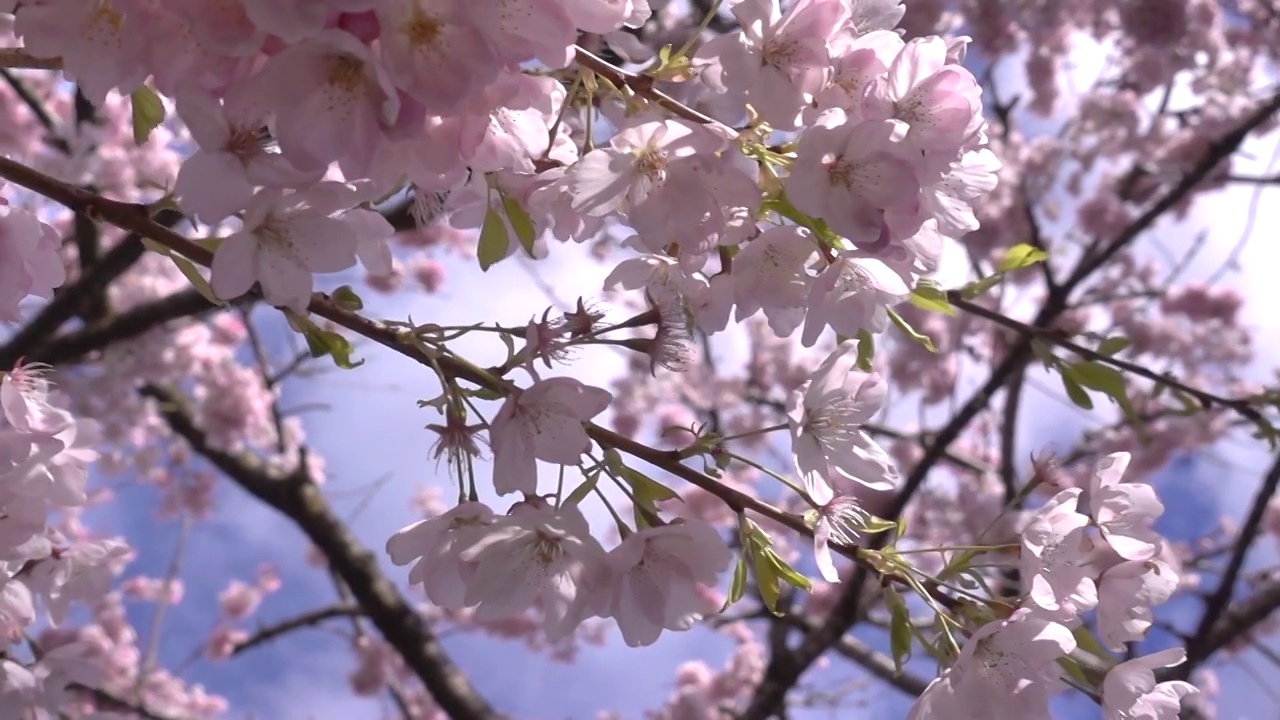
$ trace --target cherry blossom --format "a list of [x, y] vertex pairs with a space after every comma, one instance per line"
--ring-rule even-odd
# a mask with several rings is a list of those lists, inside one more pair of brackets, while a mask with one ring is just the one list
[[257, 282], [269, 304], [305, 310], [313, 288], [313, 272], [338, 272], [355, 264], [357, 239], [350, 225], [330, 216], [333, 210], [317, 187], [311, 192], [288, 193], [279, 189], [261, 189], [253, 198], [245, 211], [240, 230], [221, 241], [214, 256], [210, 283], [215, 293], [225, 299], [233, 299], [247, 293]]
[[1030, 584], [1029, 598], [1040, 608], [1068, 620], [1098, 604], [1098, 591], [1088, 564], [1090, 541], [1084, 533], [1090, 518], [1076, 511], [1082, 490], [1073, 488], [1058, 493], [1032, 515], [1022, 533], [1021, 565], [1023, 574]]
[[20, 320], [19, 303], [30, 294], [50, 299], [53, 290], [63, 284], [66, 278], [65, 268], [57, 253], [59, 241], [55, 230], [30, 213], [11, 206], [0, 204], [0, 321], [12, 323]]
[[1088, 501], [1092, 516], [1106, 541], [1118, 554], [1128, 560], [1144, 560], [1159, 554], [1161, 540], [1150, 526], [1165, 510], [1151, 486], [1142, 483], [1124, 482], [1120, 479], [1131, 461], [1128, 453], [1115, 453], [1101, 460], [1090, 482]]
[[468, 605], [465, 589], [476, 568], [476, 563], [463, 559], [463, 552], [474, 546], [495, 521], [495, 515], [489, 507], [477, 502], [460, 504], [441, 515], [419, 521], [397, 532], [387, 541], [386, 550], [393, 563], [400, 565], [413, 564], [408, 579], [411, 584], [421, 584], [428, 598], [436, 605], [450, 609], [461, 609]]
[[962, 720], [982, 718], [989, 720], [1029, 720], [1050, 718], [1048, 703], [1058, 677], [1055, 661], [1076, 649], [1076, 641], [1067, 627], [1037, 616], [1029, 609], [1016, 610], [1007, 620], [994, 621], [977, 630], [967, 642], [954, 664], [929, 686], [907, 715], [910, 720]]
[[658, 639], [663, 629], [686, 631], [705, 615], [706, 601], [697, 586], [715, 586], [732, 560], [732, 554], [715, 529], [705, 522], [691, 520], [641, 530], [626, 537], [608, 556], [612, 576], [606, 614], [616, 619], [625, 641], [631, 647], [650, 645]]
[[816, 503], [824, 505], [833, 499], [831, 479], [837, 476], [855, 481], [874, 489], [892, 488], [898, 472], [887, 454], [860, 428], [882, 409], [888, 388], [878, 374], [853, 370], [858, 356], [858, 342], [846, 341], [824, 360], [807, 382], [788, 396], [787, 409], [794, 461], [809, 494]]
[[501, 618], [520, 612], [539, 598], [542, 604], [548, 638], [553, 640], [569, 634], [597, 608], [589, 581], [600, 576], [606, 553], [592, 535], [585, 519], [575, 507], [555, 508], [525, 505], [506, 517], [496, 521], [462, 552], [462, 560], [475, 563], [474, 572], [466, 584], [466, 603], [476, 607], [477, 618]]
[[539, 381], [508, 398], [491, 422], [490, 439], [494, 454], [494, 488], [501, 495], [517, 492], [535, 494], [537, 485], [536, 460], [565, 465], [576, 464], [592, 445], [582, 424], [608, 408], [613, 396], [606, 390], [588, 386], [573, 378], [559, 377]]
[[1118, 664], [1107, 673], [1102, 686], [1103, 715], [1106, 720], [1173, 720], [1179, 717], [1183, 698], [1199, 692], [1194, 686], [1184, 681], [1169, 681], [1156, 683], [1154, 670], [1178, 665], [1186, 661], [1186, 651], [1181, 648], [1169, 648], [1149, 655], [1132, 659]]

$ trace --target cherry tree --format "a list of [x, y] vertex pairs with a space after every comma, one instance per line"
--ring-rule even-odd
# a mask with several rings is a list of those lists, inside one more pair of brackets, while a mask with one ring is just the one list
[[[477, 689], [486, 668], [451, 658], [445, 635], [522, 643], [527, 662], [573, 663], [593, 646], [649, 647], [686, 632], [720, 636], [733, 646], [727, 658], [684, 657], [668, 687], [641, 707], [599, 707], [603, 717], [757, 720], [884, 699], [884, 712], [919, 720], [1047, 718], [1085, 706], [1107, 718], [1212, 718], [1222, 677], [1259, 657], [1280, 667], [1268, 640], [1280, 607], [1280, 575], [1264, 535], [1280, 535], [1280, 460], [1251, 482], [1244, 512], [1188, 534], [1168, 519], [1204, 512], [1165, 472], [1179, 459], [1218, 452], [1229, 442], [1273, 454], [1279, 396], [1231, 273], [1204, 270], [1203, 248], [1223, 238], [1196, 215], [1221, 190], [1264, 193], [1278, 178], [1244, 169], [1277, 126], [1280, 10], [1263, 0], [984, 1], [778, 0], [0, 0], [0, 592], [0, 717], [195, 720], [259, 712], [196, 674], [328, 629], [350, 653], [346, 685], [377, 717], [488, 720], [515, 715], [506, 698]], [[421, 517], [368, 547], [327, 478], [326, 452], [382, 453], [386, 449], [315, 444], [285, 392], [372, 374], [365, 361], [393, 356], [411, 364], [421, 421], [420, 476], [375, 485]], [[263, 607], [292, 589], [266, 557], [252, 578], [182, 564], [188, 534], [226, 518], [231, 487], [271, 513], [273, 532], [306, 537], [306, 564], [329, 588], [283, 618]], [[146, 488], [146, 512], [183, 528], [163, 576], [134, 569], [152, 541], [95, 528], [95, 512], [124, 505], [122, 488]], [[380, 311], [388, 299], [439, 295], [467, 263], [470, 281], [511, 304], [511, 317], [469, 317], [461, 323]], [[161, 652], [166, 617], [193, 578], [223, 587], [195, 655]], [[567, 261], [602, 271], [551, 283], [543, 269]], [[528, 271], [529, 289], [492, 279], [515, 264]], [[589, 369], [620, 358], [625, 371], [603, 382]], [[1045, 413], [1067, 418], [1052, 439], [1043, 432]]]

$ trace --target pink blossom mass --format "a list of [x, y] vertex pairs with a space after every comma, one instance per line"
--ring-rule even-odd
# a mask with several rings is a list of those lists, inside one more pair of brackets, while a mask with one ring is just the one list
[[0, 0], [0, 720], [205, 720], [243, 718], [767, 720], [825, 715], [923, 720], [1199, 720], [1280, 717], [1272, 680], [1280, 666], [1280, 367], [1271, 250], [1280, 137], [1280, 11], [1270, 0], [919, 0]]

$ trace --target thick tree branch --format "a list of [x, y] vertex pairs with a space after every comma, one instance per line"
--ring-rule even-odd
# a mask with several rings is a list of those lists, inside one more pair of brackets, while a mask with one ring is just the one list
[[307, 478], [305, 458], [300, 458], [297, 470], [286, 476], [273, 475], [255, 456], [227, 451], [212, 445], [203, 431], [197, 427], [184, 401], [171, 391], [153, 386], [145, 389], [143, 394], [158, 401], [158, 411], [177, 435], [238, 485], [294, 522], [323, 553], [331, 568], [341, 577], [388, 644], [395, 648], [406, 664], [424, 684], [436, 702], [451, 718], [473, 720], [497, 720], [501, 716], [479, 695], [463, 673], [447, 655], [422, 617], [413, 609], [381, 571], [375, 557], [331, 510], [319, 487]]
[[70, 364], [81, 361], [89, 354], [100, 351], [114, 344], [133, 339], [175, 320], [198, 318], [204, 314], [223, 309], [211, 304], [197, 290], [189, 289], [133, 307], [95, 325], [50, 339], [25, 352], [26, 360], [54, 365]]
[[1273, 463], [1260, 485], [1244, 523], [1237, 535], [1233, 550], [1218, 586], [1214, 592], [1206, 601], [1204, 610], [1197, 628], [1187, 643], [1188, 661], [1178, 668], [1180, 676], [1189, 677], [1192, 669], [1205, 661], [1217, 648], [1212, 647], [1210, 641], [1232, 598], [1247, 556], [1260, 529], [1269, 504], [1280, 485], [1280, 456]]
[[[853, 635], [846, 634], [839, 639], [833, 648], [839, 654], [857, 664], [874, 676], [911, 697], [918, 697], [928, 685], [929, 681], [907, 672], [898, 673], [891, 658], [879, 652]], [[812, 631], [821, 625], [819, 621], [813, 618], [791, 614], [773, 621], [788, 623], [807, 632]]]

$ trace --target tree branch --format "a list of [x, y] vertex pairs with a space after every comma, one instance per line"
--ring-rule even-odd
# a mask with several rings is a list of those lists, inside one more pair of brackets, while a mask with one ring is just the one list
[[476, 691], [461, 670], [450, 659], [424, 621], [382, 573], [374, 555], [361, 543], [332, 511], [318, 486], [307, 477], [305, 457], [299, 458], [298, 468], [286, 476], [271, 473], [257, 458], [246, 453], [235, 453], [213, 446], [195, 422], [183, 399], [169, 390], [153, 386], [143, 389], [143, 395], [157, 400], [159, 412], [173, 430], [197, 452], [244, 489], [294, 522], [324, 555], [331, 568], [341, 577], [386, 641], [399, 652], [406, 665], [423, 682], [439, 707], [452, 718], [472, 720], [496, 720], [501, 717]]
[[1187, 643], [1187, 662], [1177, 668], [1183, 677], [1189, 677], [1191, 670], [1206, 660], [1216, 648], [1211, 648], [1209, 641], [1222, 614], [1229, 605], [1246, 558], [1260, 529], [1270, 501], [1280, 486], [1280, 456], [1273, 463], [1257, 491], [1248, 515], [1237, 536], [1233, 550], [1219, 584], [1214, 592], [1206, 601], [1203, 614], [1196, 630]]
[[271, 625], [261, 626], [255, 633], [236, 645], [232, 650], [231, 655], [237, 655], [299, 629], [314, 626], [334, 618], [361, 617], [365, 615], [364, 609], [357, 605], [333, 605], [310, 611]]

